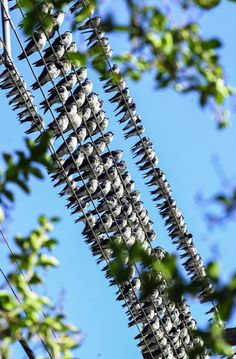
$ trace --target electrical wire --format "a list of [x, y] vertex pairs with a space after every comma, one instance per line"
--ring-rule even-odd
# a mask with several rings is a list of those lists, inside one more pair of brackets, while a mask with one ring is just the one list
[[[94, 237], [97, 241], [98, 244], [100, 248], [100, 250], [104, 257], [107, 263], [108, 266], [109, 262], [101, 246], [100, 247], [99, 239], [98, 241], [96, 235], [93, 231], [93, 229], [91, 225], [90, 224], [89, 219], [87, 219], [87, 222], [90, 228], [90, 229], [93, 233]], [[78, 199], [73, 187], [71, 187], [70, 179], [69, 181], [67, 178], [67, 182], [70, 187], [72, 192], [74, 192], [74, 196], [76, 197], [78, 205], [81, 206], [79, 199]], [[121, 294], [123, 298], [126, 303], [127, 308], [129, 309], [132, 316], [133, 316], [132, 310], [131, 310], [129, 305], [126, 299], [121, 290], [119, 284], [118, 287], [121, 292]], [[60, 163], [60, 161], [57, 157], [57, 163], [61, 169], [64, 173], [64, 174], [66, 178], [66, 173]], [[143, 336], [139, 328], [139, 326], [134, 316], [134, 320], [139, 331], [142, 336], [144, 342], [146, 342], [146, 340]], [[55, 150], [54, 151], [52, 145], [50, 145], [51, 153], [57, 156]], [[32, 116], [32, 112], [31, 109], [25, 101], [26, 106], [31, 114]], [[82, 207], [81, 207], [81, 211], [85, 217], [86, 218], [87, 217]], [[136, 294], [134, 288], [133, 288], [131, 283], [130, 283], [132, 290], [136, 297]], [[16, 82], [15, 83], [14, 78], [12, 75], [12, 80], [14, 81], [16, 86], [18, 86]], [[39, 131], [42, 132], [41, 128], [39, 128]], [[151, 350], [150, 353], [150, 354], [153, 358]], [[148, 345], [147, 343], [147, 348], [149, 348]]]
[[[138, 130], [137, 132], [138, 136], [142, 144], [143, 148], [155, 175], [158, 182], [158, 186], [162, 189], [162, 193], [165, 198], [166, 203], [168, 203], [169, 209], [172, 214], [173, 217], [179, 230], [182, 235], [181, 237], [185, 242], [186, 246], [187, 244], [185, 240], [186, 234], [183, 230], [175, 213], [172, 208], [169, 198], [163, 189], [163, 185], [161, 181], [159, 180], [158, 179], [158, 174], [155, 167], [149, 159], [149, 154], [148, 154], [146, 145], [142, 137], [139, 132]], [[95, 34], [96, 34], [97, 40], [103, 50], [104, 56], [108, 65], [110, 71], [114, 77], [115, 78], [116, 78], [116, 74], [114, 72], [109, 59], [106, 54], [101, 43], [100, 38], [95, 25], [94, 27], [93, 21], [91, 17], [89, 17], [91, 23]], [[199, 271], [198, 266], [198, 264], [195, 259], [192, 255], [190, 251], [188, 249], [188, 254], [192, 259], [195, 264], [195, 270], [199, 279], [205, 284], [206, 291], [209, 287], [209, 283], [205, 275], [204, 278]], [[132, 120], [133, 125], [137, 130], [137, 126], [134, 120], [134, 116], [130, 110], [128, 104], [120, 86], [118, 82], [117, 86], [124, 102], [130, 115], [131, 120]], [[217, 310], [216, 305], [212, 302], [213, 306], [217, 313]], [[153, 148], [153, 146], [150, 141], [149, 143]], [[83, 3], [85, 4], [87, 3], [83, 0]]]

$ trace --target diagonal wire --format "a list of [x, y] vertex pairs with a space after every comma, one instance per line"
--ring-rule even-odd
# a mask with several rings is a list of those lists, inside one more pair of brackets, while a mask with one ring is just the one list
[[[36, 356], [33, 351], [30, 347], [26, 340], [23, 338], [19, 339], [17, 339], [25, 352], [29, 359], [36, 359]], [[7, 284], [11, 290], [18, 303], [21, 304], [21, 301], [18, 296], [16, 292], [10, 282], [8, 278], [3, 271], [1, 267], [0, 270], [0, 271], [5, 280]], [[40, 335], [37, 332], [37, 336], [39, 337], [41, 343], [49, 355], [51, 359], [53, 359], [44, 342]], [[24, 311], [26, 315], [27, 316], [28, 316], [26, 312]]]
[[[162, 194], [163, 194], [174, 219], [182, 236], [183, 241], [185, 241], [184, 237], [185, 239], [186, 234], [183, 230], [181, 224], [180, 226], [179, 220], [176, 216], [175, 212], [174, 212], [170, 202], [169, 195], [168, 197], [163, 189], [163, 185], [162, 183], [158, 178], [158, 172], [157, 172], [155, 167], [150, 160], [146, 145], [142, 137], [139, 132], [138, 130], [137, 132], [138, 136], [149, 161], [149, 162], [158, 182], [158, 186], [162, 189]], [[111, 73], [113, 74], [114, 78], [116, 78], [116, 74], [114, 72], [109, 59], [101, 43], [99, 35], [96, 26], [94, 26], [93, 21], [91, 17], [89, 17], [92, 26], [95, 34], [96, 34], [97, 38], [97, 40], [103, 50], [105, 58]], [[187, 248], [187, 253], [192, 259], [195, 264], [195, 268], [197, 275], [205, 285], [207, 290], [208, 290], [209, 282], [206, 277], [207, 276], [202, 276], [201, 272], [199, 272], [198, 265], [194, 257], [188, 249]], [[137, 126], [134, 120], [134, 116], [130, 110], [128, 104], [120, 86], [118, 82], [117, 86], [129, 113], [134, 127], [137, 129]], [[213, 301], [212, 303], [217, 313], [217, 309]], [[85, 5], [85, 3], [87, 2], [83, 1]], [[187, 245], [186, 241], [185, 244]]]
[[[109, 261], [101, 246], [100, 247], [100, 243], [95, 234], [87, 216], [82, 207], [81, 208], [81, 210], [83, 214], [86, 219], [91, 231], [93, 232], [94, 237], [97, 241], [100, 248], [100, 250], [105, 259], [107, 263], [108, 266], [109, 262]], [[57, 157], [57, 163], [62, 172], [64, 172], [67, 182], [70, 187], [72, 192], [76, 198], [78, 205], [81, 206], [81, 205], [74, 189], [71, 185], [70, 180], [66, 177], [66, 173], [61, 165], [60, 161]], [[127, 301], [125, 296], [120, 288], [119, 284], [117, 284], [119, 289], [128, 309], [129, 309], [132, 316], [133, 316], [133, 311], [132, 313], [131, 307]], [[144, 337], [134, 316], [134, 322], [135, 322], [142, 337], [144, 342], [146, 342], [146, 338]], [[140, 303], [137, 297], [134, 289], [131, 283], [130, 284], [130, 285], [135, 297], [135, 300], [139, 303]], [[50, 152], [55, 155], [57, 156], [55, 151], [54, 151], [52, 146], [50, 144]], [[32, 111], [28, 104], [25, 101], [26, 106], [31, 114], [32, 116]], [[16, 86], [18, 87], [17, 83], [14, 81], [14, 77], [12, 75], [12, 79]], [[39, 126], [39, 131], [42, 132], [41, 128]], [[150, 353], [151, 357], [153, 357], [151, 350]], [[147, 344], [147, 348], [149, 348], [148, 343]], [[34, 112], [34, 116], [35, 114], [37, 112]]]

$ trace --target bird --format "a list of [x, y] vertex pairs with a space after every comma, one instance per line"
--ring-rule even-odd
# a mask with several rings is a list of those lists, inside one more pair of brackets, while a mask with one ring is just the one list
[[60, 60], [56, 62], [56, 65], [60, 70], [59, 76], [63, 76], [63, 77], [70, 73], [70, 72], [72, 68], [72, 64], [70, 60], [62, 59], [58, 59]]
[[70, 176], [71, 175], [80, 167], [83, 162], [84, 158], [84, 154], [83, 153], [78, 151], [74, 151], [65, 161], [63, 165], [63, 168], [66, 173]]
[[81, 93], [81, 92], [86, 94], [87, 95], [92, 91], [93, 87], [93, 82], [91, 80], [87, 79], [83, 82], [84, 83], [79, 84], [75, 90], [74, 91], [74, 95], [78, 94], [76, 93]]
[[[106, 197], [109, 193], [111, 189], [111, 181], [109, 180], [105, 180], [104, 182], [100, 184], [99, 188], [93, 193], [92, 198], [93, 200], [98, 199], [104, 198], [105, 195]], [[83, 203], [87, 203], [90, 202], [91, 199], [89, 198], [85, 198]]]
[[145, 130], [144, 126], [142, 125], [138, 125], [138, 126], [132, 129], [127, 133], [125, 134], [124, 138], [126, 139], [136, 136], [140, 136]]
[[104, 81], [111, 78], [112, 76], [114, 79], [118, 79], [121, 78], [119, 65], [117, 64], [113, 64], [112, 67], [103, 73], [102, 76], [100, 76], [99, 80], [102, 81]]
[[84, 197], [88, 196], [88, 194], [92, 194], [93, 193], [97, 190], [98, 186], [98, 181], [96, 179], [92, 179], [81, 187], [76, 190], [76, 197], [80, 199]]
[[56, 151], [54, 155], [52, 155], [52, 160], [54, 161], [58, 158], [64, 157], [63, 156], [71, 153], [76, 149], [78, 142], [77, 136], [73, 134], [67, 138], [60, 146]]
[[114, 80], [107, 81], [103, 86], [104, 89], [106, 93], [114, 92], [119, 91], [123, 91], [126, 87], [126, 82], [125, 80], [121, 78], [118, 82], [114, 82]]
[[86, 80], [87, 76], [87, 67], [82, 67], [78, 69], [73, 72], [75, 73], [78, 80], [78, 82], [82, 83]]
[[44, 68], [37, 81], [31, 86], [33, 90], [35, 90], [39, 88], [48, 82], [55, 79], [59, 76], [60, 72], [60, 70], [53, 62], [49, 62]]
[[65, 132], [68, 126], [69, 121], [67, 116], [62, 114], [63, 115], [60, 115], [48, 125], [48, 129], [52, 132], [52, 137], [58, 137], [63, 133]]
[[22, 92], [19, 93], [11, 99], [9, 101], [9, 105], [14, 104], [16, 104], [24, 100], [26, 101], [30, 99], [32, 99], [32, 101], [30, 102], [32, 102], [34, 97], [30, 91], [25, 89], [25, 87]]
[[137, 277], [135, 277], [131, 282], [125, 283], [121, 289], [121, 293], [118, 295], [116, 299], [119, 301], [122, 300], [124, 300], [124, 297], [127, 298], [131, 296], [132, 297], [133, 297], [135, 296], [135, 292], [138, 291], [141, 287], [141, 282], [139, 278]]
[[[78, 93], [77, 93], [70, 96], [65, 103], [65, 105], [66, 107], [72, 105], [72, 104], [76, 104], [77, 108], [81, 107], [84, 104], [85, 100], [85, 94], [82, 92]], [[57, 107], [56, 111], [59, 112], [65, 108], [62, 106], [58, 108]]]
[[125, 100], [127, 96], [128, 98], [129, 94], [129, 88], [125, 87], [122, 91], [118, 91], [114, 96], [109, 99], [109, 102], [113, 103], [115, 102], [119, 102], [121, 100]]
[[33, 38], [31, 38], [26, 47], [18, 57], [19, 60], [21, 60], [44, 48], [46, 44], [47, 39], [45, 33], [41, 31], [37, 31], [33, 33]]
[[46, 49], [43, 58], [33, 63], [33, 64], [35, 67], [39, 67], [45, 65], [45, 63], [50, 62], [56, 61], [62, 57], [64, 55], [65, 49], [64, 45], [60, 44], [53, 46]]
[[75, 53], [78, 51], [77, 45], [76, 42], [72, 41], [74, 42], [70, 42], [72, 43], [67, 47], [66, 52], [67, 56], [69, 56], [70, 58], [70, 54]]
[[105, 32], [101, 31], [101, 29], [98, 29], [98, 30], [90, 32], [90, 33], [89, 37], [84, 41], [87, 41], [87, 46], [91, 45], [92, 43], [97, 41], [97, 39], [105, 36]]
[[66, 31], [62, 34], [61, 34], [53, 41], [52, 46], [53, 47], [60, 44], [64, 46], [65, 49], [67, 49], [71, 44], [73, 40], [72, 33], [70, 31]]
[[142, 121], [140, 117], [141, 116], [136, 116], [132, 117], [123, 129], [123, 131], [126, 131], [134, 126], [136, 127], [136, 126], [142, 122]]
[[[73, 87], [77, 82], [77, 78], [75, 73], [74, 73], [67, 75], [67, 76], [59, 81], [56, 85], [57, 87], [62, 86], [66, 87], [67, 90], [71, 90]], [[50, 90], [49, 88], [49, 93], [53, 92], [54, 90], [54, 85]]]
[[74, 3], [70, 9], [71, 14], [72, 13], [79, 9], [83, 9], [84, 8], [84, 4], [83, 0], [79, 0], [75, 2], [75, 5]]
[[22, 120], [32, 114], [36, 114], [37, 112], [37, 106], [35, 105], [31, 105], [30, 107], [24, 110], [19, 113], [18, 114], [18, 119], [21, 120]]
[[90, 30], [96, 28], [98, 28], [100, 26], [101, 22], [101, 18], [98, 16], [95, 17], [88, 20], [82, 25], [78, 27], [78, 30]]
[[42, 109], [44, 109], [44, 113], [45, 113], [50, 109], [53, 104], [60, 103], [65, 103], [69, 96], [68, 90], [67, 90], [65, 86], [61, 86], [57, 87], [57, 85], [54, 89], [54, 91], [52, 91], [49, 97], [41, 102], [40, 103]]

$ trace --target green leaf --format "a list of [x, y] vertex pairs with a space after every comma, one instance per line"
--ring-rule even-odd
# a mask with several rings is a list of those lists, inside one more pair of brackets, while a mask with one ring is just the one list
[[219, 4], [221, 0], [194, 0], [195, 3], [199, 6], [206, 10], [210, 10], [211, 9]]
[[0, 224], [4, 222], [5, 218], [5, 214], [3, 209], [0, 205]]
[[207, 273], [210, 278], [215, 281], [218, 280], [219, 276], [219, 264], [216, 262], [210, 262], [207, 267]]
[[59, 265], [59, 261], [54, 257], [43, 254], [42, 255], [41, 254], [37, 263], [37, 265], [47, 268], [51, 267], [55, 267]]

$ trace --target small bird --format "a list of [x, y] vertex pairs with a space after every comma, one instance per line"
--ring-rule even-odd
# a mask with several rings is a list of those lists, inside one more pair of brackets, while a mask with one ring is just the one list
[[[111, 181], [107, 180], [104, 181], [104, 182], [100, 184], [99, 188], [93, 193], [92, 198], [93, 200], [98, 199], [104, 198], [104, 196], [107, 196], [111, 189]], [[84, 203], [90, 202], [90, 198], [85, 198], [84, 201]]]
[[78, 50], [76, 42], [71, 42], [71, 44], [67, 47], [67, 51], [66, 51], [69, 56], [71, 53], [76, 53]]
[[25, 87], [21, 93], [19, 93], [10, 100], [9, 101], [9, 105], [14, 104], [16, 104], [25, 100], [26, 101], [30, 99], [32, 100], [31, 103], [33, 100], [34, 97], [31, 92], [32, 91], [26, 90]]
[[90, 30], [91, 32], [91, 29], [98, 28], [100, 26], [101, 22], [101, 18], [98, 16], [93, 18], [92, 18], [88, 20], [82, 25], [78, 27], [78, 30]]
[[98, 186], [98, 181], [96, 179], [92, 179], [92, 180], [88, 182], [81, 187], [76, 190], [76, 197], [80, 199], [84, 197], [88, 196], [88, 194], [92, 194], [93, 193], [97, 190]]
[[14, 107], [13, 105], [13, 110], [15, 111], [19, 109], [27, 107], [31, 107], [33, 105], [33, 101], [34, 97], [32, 94], [30, 94], [26, 97], [28, 98], [23, 98], [16, 103]]
[[126, 87], [126, 81], [124, 79], [120, 79], [116, 84], [113, 79], [109, 81], [104, 84], [103, 87], [104, 88], [106, 93], [108, 93], [118, 91], [123, 91]]
[[31, 86], [34, 91], [48, 82], [55, 79], [59, 76], [60, 72], [60, 69], [54, 64], [55, 63], [49, 62], [40, 75], [37, 81]]
[[119, 91], [111, 98], [109, 100], [111, 103], [118, 102], [121, 100], [126, 99], [129, 95], [129, 88], [125, 87], [127, 88], [125, 88], [121, 91]]
[[90, 33], [89, 37], [84, 41], [87, 41], [87, 46], [91, 45], [92, 43], [97, 42], [98, 38], [101, 38], [105, 36], [105, 32], [101, 31], [101, 29], [97, 29], [95, 32], [95, 30], [91, 32]]
[[132, 129], [127, 133], [124, 136], [125, 139], [127, 139], [131, 137], [138, 136], [140, 136], [143, 132], [144, 134], [145, 129], [143, 125], [138, 125], [138, 126]]
[[[38, 115], [30, 115], [29, 117], [28, 115], [27, 121], [23, 121], [26, 122], [31, 122], [31, 127], [24, 133], [29, 134], [39, 131], [44, 130], [45, 126], [45, 124], [42, 117]], [[20, 119], [20, 123], [22, 123], [21, 121]]]
[[141, 283], [140, 279], [136, 277], [132, 281], [125, 284], [124, 283], [122, 290], [121, 288], [121, 292], [116, 299], [119, 301], [122, 300], [124, 300], [124, 298], [134, 297], [136, 291], [140, 290], [141, 287]]
[[0, 88], [5, 89], [12, 89], [7, 93], [6, 97], [8, 98], [17, 94], [20, 92], [21, 92], [26, 89], [26, 83], [20, 75], [20, 78], [16, 81], [15, 82], [17, 83], [11, 82], [11, 78], [10, 81], [5, 81], [2, 85], [2, 87], [0, 84]]
[[[70, 105], [69, 106], [73, 104], [76, 104], [77, 108], [81, 107], [84, 104], [85, 100], [85, 94], [82, 92], [79, 93], [73, 94], [73, 95], [69, 97], [65, 104], [65, 106], [66, 106]], [[60, 107], [55, 110], [58, 112], [60, 112], [63, 108], [64, 107]]]
[[65, 86], [54, 87], [54, 92], [53, 90], [47, 100], [42, 101], [40, 104], [42, 109], [44, 109], [44, 113], [45, 113], [50, 109], [53, 104], [60, 103], [64, 103], [67, 101], [69, 94]]
[[57, 60], [56, 65], [60, 70], [59, 76], [65, 76], [70, 73], [70, 72], [72, 68], [72, 64], [70, 60], [62, 59], [58, 61]]
[[[67, 76], [59, 81], [56, 86], [58, 86], [56, 87], [62, 86], [66, 87], [67, 90], [71, 90], [73, 87], [77, 82], [77, 78], [75, 73], [74, 73], [67, 75]], [[49, 91], [50, 93], [54, 91], [54, 85]]]
[[79, 93], [84, 93], [86, 95], [90, 95], [88, 94], [92, 91], [93, 87], [93, 82], [90, 80], [86, 79], [83, 83], [78, 85], [76, 89], [74, 91], [74, 95], [78, 94]]
[[75, 5], [74, 3], [70, 9], [71, 14], [72, 13], [76, 11], [77, 10], [82, 9], [84, 8], [84, 4], [83, 0], [79, 0], [75, 2]]
[[24, 110], [19, 113], [18, 114], [18, 118], [19, 120], [23, 120], [26, 117], [31, 116], [29, 115], [33, 114], [37, 115], [37, 106], [35, 105], [33, 105], [28, 108]]
[[91, 155], [85, 159], [83, 163], [80, 168], [80, 171], [84, 171], [85, 172], [90, 171], [94, 172], [92, 171], [101, 164], [101, 160], [99, 156], [97, 155]]
[[52, 46], [53, 47], [60, 44], [61, 45], [63, 45], [66, 50], [71, 44], [73, 40], [72, 33], [69, 31], [67, 31], [62, 34], [61, 34], [53, 41]]
[[68, 126], [69, 121], [67, 116], [62, 114], [63, 115], [60, 115], [48, 125], [48, 129], [52, 132], [52, 137], [56, 137], [56, 138], [62, 135], [60, 134], [65, 132]]
[[41, 31], [35, 31], [33, 35], [33, 39], [32, 37], [24, 50], [18, 57], [19, 60], [21, 60], [44, 48], [46, 44], [47, 39], [45, 33]]
[[82, 83], [86, 80], [87, 76], [87, 67], [82, 67], [78, 69], [75, 72], [75, 73], [77, 77], [79, 82]]
[[56, 61], [62, 57], [64, 55], [65, 49], [64, 45], [60, 44], [53, 46], [46, 49], [43, 58], [33, 63], [34, 66], [39, 67], [45, 65], [45, 63], [49, 62]]
[[142, 121], [140, 117], [141, 116], [134, 116], [134, 117], [129, 120], [129, 121], [123, 129], [125, 131], [133, 127], [133, 126], [138, 127], [136, 126], [142, 122]]
[[63, 165], [63, 168], [66, 173], [70, 176], [71, 175], [76, 171], [77, 171], [79, 167], [80, 167], [83, 162], [84, 158], [84, 154], [76, 150], [76, 151], [71, 154], [71, 156], [66, 159]]
[[64, 156], [65, 155], [72, 153], [76, 148], [78, 144], [78, 141], [77, 136], [72, 134], [72, 135], [67, 138], [65, 142], [62, 143], [60, 147], [56, 150], [55, 154], [51, 156], [54, 162], [57, 158], [60, 158]]
[[135, 116], [136, 116], [136, 107], [135, 103], [132, 103], [132, 104], [128, 106], [124, 106], [124, 109], [122, 109], [114, 116], [118, 116], [121, 112], [125, 112], [124, 113], [123, 117], [119, 120], [119, 123], [122, 123], [126, 121]]
[[108, 79], [109, 78], [113, 77], [113, 78], [117, 79], [121, 78], [120, 73], [120, 69], [118, 64], [113, 64], [111, 69], [108, 69], [110, 70], [104, 72], [102, 76], [98, 79], [100, 79], [100, 81], [104, 81]]

